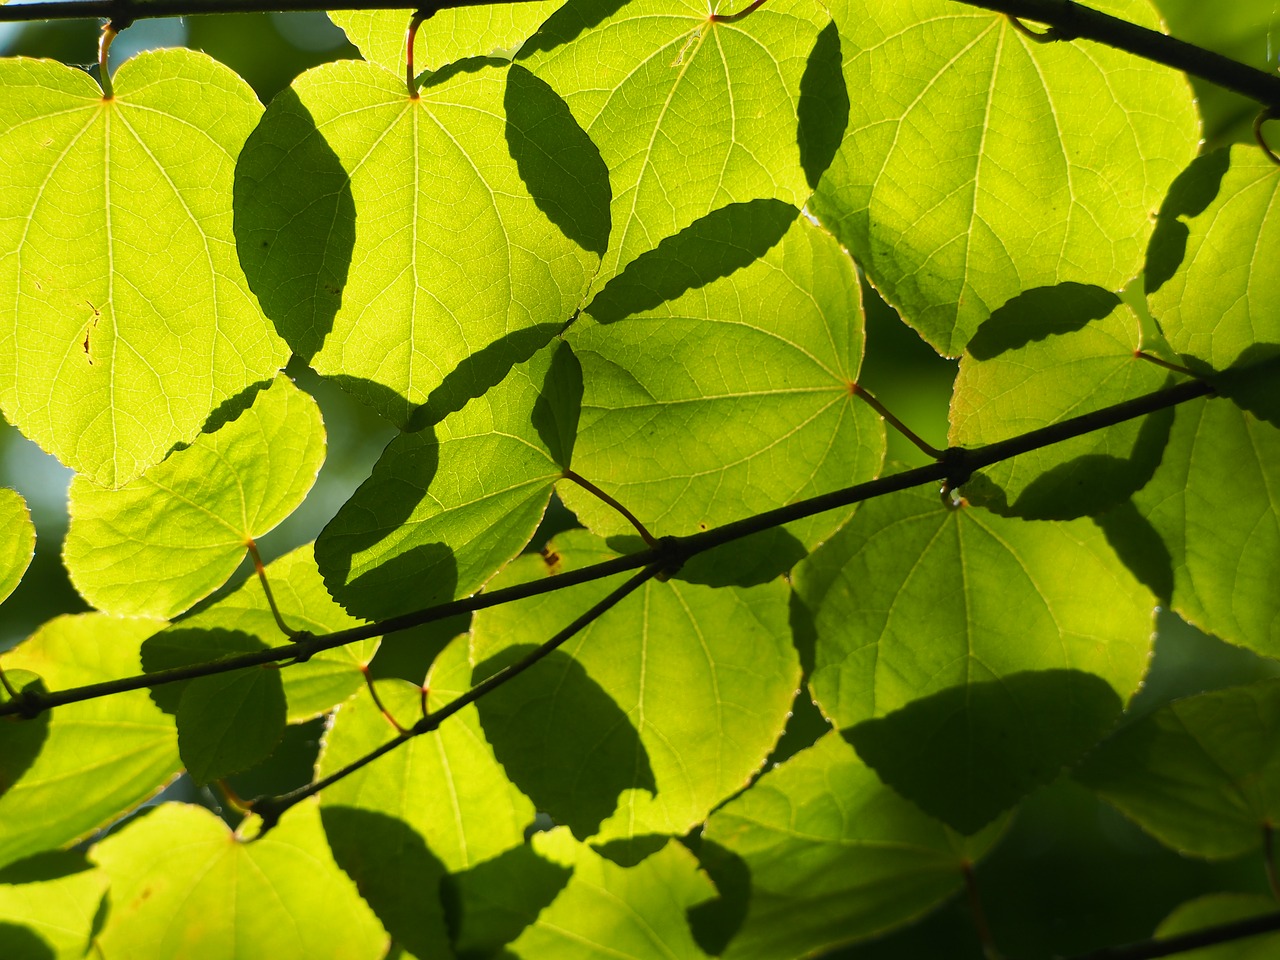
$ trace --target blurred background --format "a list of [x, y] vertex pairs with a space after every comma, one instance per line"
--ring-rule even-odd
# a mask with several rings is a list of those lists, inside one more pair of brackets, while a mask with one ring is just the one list
[[[995, 938], [1006, 957], [1043, 957], [1145, 938], [1178, 903], [1211, 891], [1267, 892], [1261, 859], [1214, 863], [1185, 859], [1168, 851], [1067, 779], [1030, 797], [993, 854], [978, 869], [979, 886]], [[246, 78], [264, 104], [312, 65], [360, 54], [322, 12], [204, 16], [140, 21], [120, 34], [111, 48], [112, 67], [145, 49], [183, 45], [208, 52]], [[21, 585], [0, 611], [0, 651], [18, 642], [51, 616], [88, 609], [67, 579], [59, 556], [67, 525], [66, 493], [70, 472], [0, 420], [0, 485], [17, 489], [28, 501], [38, 531], [35, 559]], [[266, 561], [312, 539], [365, 477], [394, 431], [387, 423], [294, 360], [288, 372], [320, 402], [328, 434], [328, 458], [310, 497], [298, 512], [259, 542]], [[937, 357], [869, 288], [865, 287], [867, 346], [861, 383], [930, 444], [946, 446], [947, 412], [956, 362]], [[1201, 634], [1169, 612], [1160, 612], [1152, 669], [1130, 712], [1136, 717], [1175, 697], [1280, 674], [1280, 666]], [[1280, 0], [1237, 0], [1223, 5], [1190, 0], [1158, 0], [1171, 33], [1262, 69], [1275, 70], [1280, 52]], [[982, 958], [967, 901], [957, 898], [912, 928], [831, 955], [849, 960], [927, 957]], [[62, 22], [0, 25], [0, 54], [52, 58], [95, 72], [99, 20]], [[1205, 148], [1251, 139], [1256, 104], [1193, 80], [1205, 121]], [[307, 781], [321, 727], [315, 723], [291, 729], [279, 753], [292, 761], [269, 781], [251, 770], [232, 784], [245, 797]], [[386, 645], [375, 662], [376, 672], [420, 679], [433, 652], [465, 623], [438, 625], [429, 636], [402, 637]], [[821, 732], [821, 719], [800, 709], [776, 759], [805, 746]], [[890, 430], [889, 459], [911, 467], [926, 462], [921, 452]], [[553, 532], [576, 523], [556, 502], [530, 549], [538, 549]], [[217, 807], [217, 800], [178, 783], [175, 793]], [[210, 603], [250, 574], [247, 563]]]

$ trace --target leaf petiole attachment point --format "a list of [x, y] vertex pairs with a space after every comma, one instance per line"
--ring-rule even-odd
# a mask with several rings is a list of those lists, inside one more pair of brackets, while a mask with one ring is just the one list
[[1253, 125], [1254, 138], [1263, 152], [1273, 163], [1280, 165], [1280, 157], [1271, 148], [1267, 142], [1263, 132], [1263, 125], [1270, 120], [1280, 120], [1280, 109], [1274, 106], [1263, 108], [1256, 116]]
[[766, 0], [754, 0], [748, 6], [736, 13], [732, 14], [718, 14], [714, 13], [710, 15], [709, 20], [713, 23], [725, 23], [734, 22], [743, 19], [751, 14], [763, 4]]
[[127, 24], [119, 25], [113, 20], [103, 25], [99, 42], [98, 61], [100, 85], [103, 91], [103, 101], [109, 101], [114, 99], [114, 92], [108, 65], [108, 53], [113, 40]]
[[408, 94], [411, 100], [419, 100], [419, 94], [416, 82], [416, 73], [414, 61], [414, 50], [417, 32], [422, 24], [433, 16], [437, 9], [436, 7], [425, 7], [417, 9], [411, 17], [406, 33], [405, 47], [406, 83]]

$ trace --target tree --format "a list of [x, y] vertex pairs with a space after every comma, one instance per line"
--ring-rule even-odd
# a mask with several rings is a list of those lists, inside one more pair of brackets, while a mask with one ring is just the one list
[[[1280, 78], [1170, 40], [1146, 0], [985, 2], [764, 0], [715, 13], [677, 0], [560, 0], [430, 11], [332, 13], [364, 56], [310, 69], [264, 106], [236, 72], [193, 49], [153, 51], [108, 71], [111, 40], [136, 17], [203, 9], [195, 2], [107, 3], [98, 77], [49, 60], [0, 60], [0, 289], [4, 294], [0, 402], [7, 420], [74, 471], [63, 562], [93, 612], [57, 616], [0, 658], [0, 941], [12, 955], [131, 957], [802, 957], [850, 946], [847, 956], [902, 955], [936, 935], [956, 953], [1042, 955], [1151, 934], [1151, 907], [1118, 902], [1068, 930], [1001, 928], [1000, 874], [1028, 870], [1027, 837], [1065, 823], [1062, 797], [1104, 801], [1170, 850], [1206, 861], [1248, 857], [1251, 873], [1186, 869], [1164, 892], [1185, 900], [1135, 957], [1190, 949], [1176, 934], [1205, 929], [1222, 950], [1275, 949], [1245, 936], [1280, 928], [1271, 830], [1280, 810], [1280, 688], [1270, 659], [1280, 648], [1278, 168], [1263, 126], [1280, 108]], [[258, 541], [304, 503], [327, 454], [318, 401], [335, 384], [395, 428], [375, 467], [310, 543], [264, 564]], [[945, 444], [930, 444], [901, 422], [864, 358], [866, 312], [894, 313], [940, 356], [959, 357]], [[1178, 698], [1143, 691], [1160, 606], [1241, 650], [1250, 682]], [[0, 595], [23, 579], [35, 537], [22, 497], [7, 490]], [[1227, 144], [1232, 101], [1198, 107], [1184, 70], [1260, 102], [1252, 144]], [[1151, 841], [1113, 820], [1134, 852], [1119, 874], [1161, 883]], [[207, 803], [163, 802], [129, 817], [182, 770]], [[886, 461], [886, 423], [915, 446], [915, 467]], [[978, 934], [958, 947], [949, 920], [960, 909]], [[1203, 118], [1223, 144], [1200, 150]], [[247, 555], [256, 575], [226, 585]]]

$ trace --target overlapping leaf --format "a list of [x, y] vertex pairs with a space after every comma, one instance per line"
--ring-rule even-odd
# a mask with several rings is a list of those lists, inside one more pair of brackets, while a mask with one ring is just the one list
[[4, 601], [20, 583], [34, 554], [36, 532], [26, 502], [20, 494], [10, 488], [0, 488], [0, 529], [6, 530], [6, 536], [0, 543], [0, 602]]
[[[0, 720], [0, 763], [6, 774], [0, 797], [0, 865], [80, 839], [155, 794], [180, 767], [173, 721], [152, 704], [144, 689], [61, 707], [31, 721]], [[6, 672], [27, 671], [38, 676], [49, 691], [139, 674], [139, 647], [163, 622], [119, 619], [97, 614], [58, 617], [0, 659]], [[25, 758], [22, 769], [12, 770], [10, 765]], [[29, 751], [34, 736], [37, 752]]]
[[718, 954], [728, 960], [783, 960], [812, 956], [844, 943], [867, 938], [912, 921], [962, 888], [962, 868], [983, 856], [1000, 834], [998, 825], [971, 840], [962, 839], [881, 783], [874, 771], [862, 763], [839, 735], [834, 732], [764, 775], [751, 789], [712, 814], [704, 831], [702, 860], [718, 884], [726, 908], [717, 923], [708, 909], [694, 923], [707, 925], [707, 936], [728, 947]]
[[796, 590], [814, 617], [817, 638], [811, 688], [820, 706], [886, 780], [929, 812], [971, 833], [1037, 785], [1052, 780], [1104, 734], [1143, 675], [1150, 650], [1152, 601], [1090, 522], [1036, 523], [999, 517], [971, 506], [948, 507], [933, 492], [913, 490], [863, 503], [849, 525], [798, 568]]
[[[531, 670], [483, 697], [478, 706], [485, 733], [510, 778], [543, 810], [582, 837], [630, 840], [647, 835], [683, 835], [757, 771], [781, 733], [799, 680], [799, 663], [786, 631], [787, 591], [777, 580], [759, 587], [714, 589], [682, 582], [649, 582]], [[471, 655], [478, 681], [550, 638], [618, 584], [610, 579], [481, 612], [476, 616]], [[506, 584], [551, 574], [613, 556], [586, 532], [569, 532], [553, 540], [545, 555], [517, 559], [494, 584]]]
[[[881, 294], [941, 353], [956, 356], [990, 313], [1022, 290], [1073, 280], [1118, 290], [1139, 272], [1152, 217], [1174, 177], [1195, 153], [1200, 128], [1188, 82], [1174, 71], [1104, 46], [1079, 43], [1037, 44], [1018, 32], [1006, 17], [941, 0], [840, 0], [831, 8], [841, 33], [846, 84], [853, 96], [846, 136], [811, 205], [857, 258]], [[1158, 30], [1158, 18], [1147, 0], [1110, 0], [1093, 6]]]
[[1252, 146], [1237, 145], [1196, 159], [1179, 179], [1161, 211], [1148, 256], [1146, 276], [1151, 310], [1174, 349], [1216, 371], [1262, 359], [1262, 354], [1280, 354], [1280, 318], [1275, 307], [1280, 300], [1280, 272], [1275, 269], [1280, 254], [1280, 168]]
[[117, 70], [110, 101], [83, 71], [46, 60], [0, 60], [0, 170], [0, 284], [7, 292], [1, 325], [10, 332], [0, 347], [0, 398], [6, 418], [68, 466], [97, 482], [114, 487], [131, 480], [181, 442], [190, 442], [215, 406], [282, 367], [289, 356], [250, 292], [233, 246], [231, 190], [235, 160], [262, 110], [248, 84], [212, 58], [190, 50], [161, 50], [134, 58]]
[[0, 954], [11, 960], [78, 960], [86, 954], [93, 922], [107, 887], [107, 878], [101, 870], [89, 867], [80, 853], [60, 853], [42, 857], [0, 874]]
[[[323, 821], [337, 860], [354, 879], [387, 928], [417, 956], [434, 956], [447, 940], [437, 881], [447, 872], [465, 871], [520, 846], [535, 814], [534, 806], [508, 781], [482, 734], [473, 706], [448, 719], [437, 731], [422, 735], [330, 787], [323, 795]], [[439, 709], [470, 688], [467, 638], [459, 637], [450, 644], [433, 665], [423, 689], [396, 679], [377, 683], [381, 704], [398, 723], [408, 728], [428, 710]], [[328, 775], [392, 739], [397, 732], [370, 696], [360, 695], [341, 706], [317, 769], [320, 776]]]
[[564, 827], [534, 836], [533, 850], [554, 862], [573, 867], [573, 875], [555, 900], [507, 949], [509, 955], [529, 960], [552, 957], [576, 960], [701, 960], [707, 956], [693, 939], [686, 913], [692, 907], [714, 896], [714, 889], [688, 850], [673, 841], [634, 867], [623, 869], [574, 839]]
[[[1002, 440], [1158, 390], [1170, 379], [1168, 372], [1134, 355], [1140, 345], [1139, 322], [1116, 295], [1096, 287], [1069, 283], [1022, 293], [997, 310], [967, 346], [955, 384], [950, 413], [950, 443], [957, 446], [975, 446]], [[1173, 416], [1170, 409], [994, 464], [965, 485], [966, 498], [1003, 514], [1039, 519], [1066, 519], [1096, 513], [1126, 498], [1148, 481], [1157, 467]]]
[[432, 75], [415, 100], [408, 96], [403, 79], [371, 64], [343, 60], [311, 70], [275, 99], [242, 154], [236, 180], [236, 233], [251, 285], [296, 353], [402, 426], [418, 405], [428, 403], [431, 422], [500, 381], [513, 362], [525, 359], [564, 325], [577, 309], [609, 239], [609, 179], [598, 152], [551, 89], [524, 69], [493, 60], [469, 60]]
[[[831, 236], [779, 201], [761, 201], [724, 207], [637, 260], [599, 295], [567, 336], [583, 366], [583, 411], [574, 469], [618, 499], [656, 535], [687, 534], [876, 476], [884, 456], [884, 431], [878, 417], [851, 392], [859, 374], [864, 340], [858, 280], [851, 261]], [[564, 483], [560, 495], [584, 523], [602, 536], [630, 532], [626, 521], [600, 501]], [[807, 548], [831, 533], [841, 516], [827, 515], [788, 528]], [[804, 555], [801, 547], [782, 568]]]
[[[434, 70], [469, 56], [499, 56], [517, 49], [564, 0], [526, 0], [526, 2], [493, 4], [438, 10], [419, 27], [414, 48], [414, 64], [417, 71]], [[365, 59], [398, 74], [405, 74], [406, 31], [413, 9], [400, 10], [330, 11], [328, 16], [360, 50]]]
[[[147, 671], [183, 666], [228, 654], [281, 645], [285, 640], [270, 609], [262, 583], [252, 577], [215, 604], [150, 638], [142, 650]], [[303, 663], [292, 664], [279, 672], [290, 724], [320, 716], [361, 688], [364, 682], [364, 670], [378, 648], [378, 639], [355, 642], [317, 653]], [[284, 555], [266, 566], [266, 576], [282, 618], [293, 629], [319, 635], [359, 626], [365, 622], [350, 616], [330, 597], [317, 570], [310, 544]], [[166, 710], [177, 710], [182, 684], [169, 684], [156, 689], [153, 696]]]
[[180, 613], [224, 583], [244, 557], [247, 543], [272, 529], [301, 503], [312, 486], [325, 454], [325, 434], [316, 402], [282, 376], [253, 398], [252, 406], [119, 489], [105, 488], [80, 475], [73, 480], [70, 491], [71, 522], [63, 557], [76, 588], [97, 608], [117, 615], [167, 617]]
[[512, 370], [502, 383], [433, 427], [398, 437], [387, 447], [372, 474], [325, 529], [316, 543], [316, 556], [330, 591], [351, 613], [379, 619], [472, 593], [528, 543], [545, 511], [555, 483], [570, 465], [582, 393], [582, 372], [569, 346], [558, 342]]
[[[1182, 904], [1163, 920], [1156, 931], [1156, 938], [1169, 938], [1180, 935], [1196, 933], [1217, 926], [1273, 913], [1275, 909], [1275, 898], [1257, 894], [1233, 893], [1209, 894]], [[1186, 952], [1187, 960], [1267, 960], [1280, 950], [1280, 935], [1274, 932], [1220, 943]]]
[[1267, 681], [1211, 692], [1172, 702], [1120, 731], [1099, 748], [1074, 775], [1164, 843], [1185, 853], [1206, 857], [1230, 857], [1255, 849], [1263, 842], [1263, 831], [1280, 818], [1280, 681]]
[[90, 856], [111, 878], [111, 909], [94, 946], [103, 960], [159, 960], [182, 956], [232, 960], [252, 956], [305, 960], [319, 956], [379, 960], [387, 953], [388, 938], [351, 883], [337, 868], [325, 842], [315, 801], [294, 807], [269, 834], [250, 844], [239, 839], [212, 813], [200, 807], [167, 802], [94, 846]]
[[[520, 61], [545, 80], [569, 103], [575, 117], [599, 147], [613, 183], [613, 232], [599, 278], [606, 282], [636, 257], [726, 203], [773, 197], [801, 207], [829, 160], [843, 130], [843, 115], [827, 108], [840, 97], [839, 46], [825, 8], [814, 0], [774, 0], [735, 22], [714, 21], [707, 4], [684, 0], [632, 0], [626, 3], [571, 0], [539, 29], [518, 55]], [[738, 12], [737, 7], [715, 11], [720, 17]]]
[[1101, 518], [1117, 550], [1150, 587], [1186, 619], [1203, 630], [1267, 656], [1280, 655], [1280, 593], [1275, 588], [1275, 571], [1280, 568], [1280, 429], [1223, 399], [1193, 401], [1178, 407], [1162, 462], [1151, 482], [1134, 496], [1132, 501]]

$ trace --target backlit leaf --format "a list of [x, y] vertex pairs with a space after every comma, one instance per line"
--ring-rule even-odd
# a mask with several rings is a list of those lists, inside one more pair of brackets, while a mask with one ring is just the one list
[[92, 605], [116, 615], [167, 617], [179, 614], [223, 584], [245, 557], [246, 543], [267, 533], [292, 512], [310, 491], [325, 454], [325, 432], [315, 401], [282, 376], [254, 397], [252, 406], [119, 489], [103, 487], [80, 475], [72, 481], [70, 493], [71, 523], [63, 555], [73, 582]]
[[0, 874], [0, 954], [11, 960], [78, 960], [86, 954], [93, 922], [107, 887], [107, 878], [102, 871], [88, 866], [79, 853], [56, 853], [32, 859]]
[[[1070, 283], [1022, 293], [997, 310], [968, 345], [956, 381], [950, 409], [950, 444], [971, 447], [1003, 440], [1158, 390], [1170, 380], [1170, 372], [1134, 355], [1140, 344], [1139, 322], [1116, 295], [1096, 287]], [[1022, 455], [989, 467], [965, 484], [965, 498], [1002, 514], [1038, 519], [1067, 519], [1096, 513], [1126, 498], [1149, 480], [1159, 462], [1173, 414], [1170, 409]]]
[[570, 465], [582, 393], [582, 372], [569, 346], [558, 342], [512, 370], [502, 383], [433, 427], [399, 436], [387, 447], [372, 474], [325, 529], [316, 543], [316, 555], [330, 592], [354, 615], [383, 618], [471, 594], [528, 543], [542, 518], [555, 483]]
[[[567, 335], [583, 366], [583, 411], [573, 469], [617, 498], [657, 536], [687, 534], [876, 476], [883, 460], [884, 432], [878, 416], [851, 392], [862, 362], [863, 328], [859, 284], [852, 262], [832, 237], [782, 202], [760, 201], [724, 207], [641, 257], [605, 288]], [[632, 532], [626, 521], [605, 504], [567, 482], [559, 486], [561, 496], [582, 522], [603, 536]], [[783, 569], [840, 524], [840, 514], [826, 514], [787, 528], [804, 545]]]
[[1280, 272], [1274, 268], [1280, 257], [1280, 168], [1252, 146], [1238, 145], [1196, 159], [1179, 179], [1160, 213], [1157, 231], [1151, 242], [1146, 275], [1151, 309], [1173, 349], [1216, 370], [1261, 359], [1257, 352], [1280, 353], [1280, 318], [1274, 306], [1280, 299]]
[[1265, 681], [1177, 700], [1134, 722], [1100, 746], [1074, 775], [1164, 843], [1184, 853], [1206, 857], [1231, 857], [1257, 848], [1263, 841], [1263, 828], [1280, 817], [1280, 681]]
[[179, 749], [185, 768], [197, 784], [204, 784], [250, 768], [267, 757], [278, 743], [286, 725], [286, 708], [279, 670], [273, 666], [260, 666], [197, 678], [186, 683], [175, 717], [179, 733]]
[[[981, 857], [1000, 835], [999, 825], [968, 841], [960, 837], [885, 786], [834, 731], [765, 775], [748, 790], [711, 815], [703, 834], [701, 857], [721, 891], [723, 917], [717, 920], [709, 907], [694, 911], [695, 928], [706, 924], [708, 936], [729, 944], [721, 954], [726, 960], [780, 960], [813, 956], [841, 944], [870, 937], [915, 919], [963, 888], [962, 867]], [[735, 885], [734, 876], [749, 880]]]
[[[565, 100], [608, 164], [613, 191], [613, 234], [598, 278], [603, 284], [639, 255], [726, 203], [773, 197], [801, 207], [829, 158], [806, 157], [800, 141], [830, 139], [833, 131], [802, 131], [802, 125], [835, 126], [834, 137], [838, 141], [842, 119], [809, 109], [809, 98], [835, 98], [839, 86], [838, 43], [820, 43], [820, 31], [831, 22], [825, 8], [813, 0], [774, 0], [735, 22], [712, 21], [708, 3], [691, 0], [631, 0], [625, 3], [571, 0], [541, 27], [519, 53], [519, 61], [549, 83]], [[738, 5], [721, 2], [717, 14], [736, 14]]]
[[635, 867], [621, 868], [573, 839], [568, 829], [534, 835], [533, 850], [550, 860], [573, 868], [573, 876], [554, 902], [542, 911], [537, 920], [506, 948], [511, 956], [529, 960], [553, 957], [572, 960], [702, 960], [706, 955], [693, 940], [685, 912], [715, 895], [713, 887], [687, 849], [673, 841]]
[[[1211, 927], [1275, 913], [1276, 905], [1274, 898], [1260, 894], [1220, 893], [1200, 897], [1182, 904], [1164, 919], [1156, 930], [1156, 937], [1160, 939], [1199, 932]], [[1178, 954], [1185, 960], [1269, 960], [1280, 948], [1280, 934], [1274, 933], [1228, 941]]]
[[0, 528], [7, 532], [0, 542], [0, 602], [4, 601], [20, 583], [34, 554], [35, 542], [35, 529], [25, 501], [20, 494], [10, 488], [0, 488]]
[[[650, 581], [530, 670], [485, 696], [478, 705], [485, 733], [508, 776], [542, 809], [582, 838], [631, 840], [649, 835], [681, 835], [703, 820], [714, 806], [744, 786], [761, 765], [782, 731], [799, 679], [799, 663], [786, 634], [787, 590], [778, 580], [757, 587], [713, 589], [689, 583]], [[550, 638], [618, 584], [616, 577], [483, 611], [475, 616], [471, 655], [477, 682]], [[597, 539], [579, 531], [560, 535], [547, 547], [547, 555], [518, 558], [494, 583], [494, 587], [550, 575], [613, 556]]]
[[410, 99], [402, 79], [372, 64], [344, 60], [313, 69], [275, 99], [246, 148], [237, 170], [236, 231], [250, 283], [295, 353], [400, 425], [423, 403], [430, 423], [488, 389], [561, 329], [581, 302], [609, 238], [609, 182], [598, 152], [551, 89], [523, 68], [475, 58], [438, 72], [424, 84], [419, 99]]
[[[861, 747], [860, 736], [875, 741], [863, 755], [887, 781], [934, 815], [971, 833], [1037, 785], [1054, 779], [1062, 766], [1074, 763], [1106, 731], [1143, 676], [1151, 645], [1152, 601], [1091, 523], [1083, 520], [1053, 523], [1002, 518], [971, 506], [947, 507], [932, 490], [911, 490], [864, 503], [847, 526], [796, 570], [796, 590], [814, 617], [817, 638], [811, 688], [823, 711]], [[1042, 727], [1028, 717], [1041, 708], [1046, 689], [1054, 694], [1053, 719]], [[1056, 680], [1033, 679], [1038, 671], [1061, 671]], [[932, 708], [916, 704], [930, 696], [939, 697]]]
[[[322, 796], [324, 825], [339, 864], [353, 877], [388, 929], [417, 956], [428, 956], [446, 936], [437, 885], [423, 880], [466, 870], [521, 845], [535, 811], [531, 803], [507, 779], [486, 742], [474, 706], [446, 720], [437, 731], [419, 736], [326, 790]], [[320, 776], [327, 775], [395, 737], [396, 731], [371, 698], [363, 693], [341, 706], [318, 766]], [[466, 636], [455, 639], [438, 658], [427, 677], [426, 709], [439, 709], [469, 689], [471, 671]], [[421, 718], [424, 705], [423, 689], [397, 679], [377, 682], [378, 699], [404, 728]]]
[[237, 259], [232, 232], [231, 189], [235, 160], [262, 112], [247, 83], [208, 56], [189, 50], [161, 50], [137, 56], [116, 71], [111, 101], [83, 71], [46, 60], [0, 59], [0, 171], [0, 285], [9, 292], [0, 325], [10, 331], [0, 347], [0, 400], [7, 418], [68, 466], [98, 483], [116, 487], [138, 476], [180, 442], [190, 442], [216, 405], [282, 368], [289, 353], [259, 309]]
[[[263, 587], [257, 578], [249, 578], [223, 599], [150, 638], [143, 648], [144, 663], [148, 672], [201, 662], [226, 653], [245, 652], [286, 642], [270, 610]], [[364, 686], [364, 670], [378, 649], [379, 640], [370, 639], [319, 652], [303, 663], [291, 664], [279, 671], [288, 708], [288, 722], [296, 723], [320, 716]], [[318, 572], [310, 544], [282, 556], [266, 566], [266, 577], [285, 623], [293, 629], [318, 635], [357, 627], [366, 622], [349, 616], [329, 595]], [[156, 688], [153, 696], [166, 710], [176, 710], [182, 683]]]
[[1275, 572], [1280, 568], [1280, 429], [1223, 399], [1196, 400], [1178, 407], [1161, 465], [1150, 483], [1135, 495], [1132, 501], [1101, 519], [1119, 553], [1157, 594], [1171, 601], [1174, 610], [1200, 629], [1269, 657], [1280, 654], [1280, 591], [1276, 590]]
[[388, 947], [388, 938], [351, 883], [334, 864], [319, 823], [318, 805], [312, 800], [290, 810], [269, 834], [249, 844], [235, 835], [211, 811], [177, 802], [164, 804], [95, 845], [90, 856], [111, 878], [111, 908], [95, 946], [104, 960], [162, 960], [182, 956], [198, 956], [205, 960], [241, 960], [246, 957], [309, 960], [318, 956], [381, 960]]
[[[414, 48], [415, 71], [435, 70], [449, 63], [471, 56], [503, 56], [515, 51], [564, 0], [525, 0], [525, 2], [493, 4], [438, 10], [419, 27]], [[360, 50], [364, 58], [400, 75], [405, 73], [406, 31], [413, 9], [398, 10], [359, 10], [329, 11], [328, 16]]]
[[[78, 840], [120, 816], [160, 790], [180, 768], [174, 722], [153, 705], [144, 689], [64, 706], [33, 721], [0, 720], [0, 737], [10, 738], [9, 724], [28, 723], [48, 724], [39, 754], [15, 783], [6, 783], [0, 799], [0, 865]], [[38, 675], [50, 691], [140, 674], [139, 647], [163, 622], [119, 619], [99, 614], [60, 617], [46, 624], [30, 638], [0, 658], [5, 671], [26, 670]]]
[[[1171, 181], [1195, 153], [1200, 128], [1188, 83], [1174, 71], [1103, 45], [1074, 42], [1036, 44], [1001, 15], [942, 0], [837, 0], [831, 7], [841, 33], [846, 85], [853, 95], [846, 137], [811, 206], [857, 258], [880, 293], [940, 354], [957, 355], [987, 316], [1022, 290], [1076, 280], [1118, 290], [1139, 273], [1154, 215]], [[1159, 20], [1147, 0], [1106, 0], [1091, 6], [1159, 30]]]

